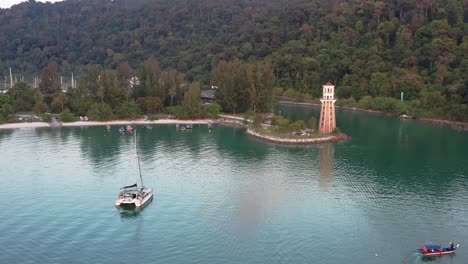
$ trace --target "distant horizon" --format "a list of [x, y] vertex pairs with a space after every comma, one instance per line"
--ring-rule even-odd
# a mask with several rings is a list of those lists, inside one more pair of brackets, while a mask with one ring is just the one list
[[[0, 2], [0, 8], [8, 8], [12, 7], [12, 6], [23, 2], [27, 2], [27, 0], [3, 0], [1, 1]], [[57, 2], [62, 1], [64, 0], [34, 0], [37, 2]]]

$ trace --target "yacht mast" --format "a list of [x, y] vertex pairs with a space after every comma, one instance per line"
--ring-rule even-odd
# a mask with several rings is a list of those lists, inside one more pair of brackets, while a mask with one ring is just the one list
[[143, 189], [144, 186], [142, 178], [140, 163], [139, 158], [137, 145], [136, 138], [136, 130], [135, 128], [134, 133], [135, 149], [137, 156], [138, 169], [141, 182], [142, 186]]

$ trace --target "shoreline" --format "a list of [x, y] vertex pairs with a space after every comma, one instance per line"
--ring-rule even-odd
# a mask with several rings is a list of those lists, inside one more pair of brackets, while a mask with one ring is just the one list
[[[463, 130], [468, 131], [468, 122], [454, 121], [441, 119], [429, 118], [410, 118], [407, 120], [413, 120], [426, 123], [430, 123], [436, 125], [447, 125], [456, 127], [461, 126]], [[382, 111], [363, 109], [354, 107], [340, 106], [336, 106], [334, 107], [341, 109], [370, 113], [375, 114], [382, 115], [395, 118], [402, 119], [401, 117], [387, 113]], [[310, 106], [316, 106], [320, 108], [321, 104], [305, 102], [297, 102], [281, 100], [276, 103], [283, 104], [301, 105]]]
[[254, 138], [271, 143], [283, 144], [292, 145], [309, 145], [322, 143], [335, 142], [343, 142], [351, 140], [351, 137], [347, 135], [342, 133], [335, 135], [328, 135], [323, 137], [313, 138], [299, 138], [295, 139], [289, 138], [282, 138], [271, 136], [260, 134], [249, 128], [246, 130], [246, 134]]
[[307, 145], [330, 142], [341, 142], [350, 140], [352, 138], [342, 133], [335, 135], [329, 135], [317, 138], [300, 138], [294, 139], [282, 138], [260, 134], [256, 132], [243, 123], [240, 118], [227, 115], [222, 115], [217, 120], [209, 119], [183, 120], [173, 119], [163, 119], [151, 121], [142, 119], [128, 120], [96, 121], [81, 121], [62, 123], [58, 126], [54, 126], [50, 123], [44, 122], [34, 122], [14, 123], [0, 124], [0, 130], [5, 129], [37, 128], [44, 128], [48, 127], [52, 128], [61, 127], [83, 127], [96, 126], [119, 125], [156, 125], [160, 124], [164, 125], [171, 124], [198, 124], [207, 125], [210, 123], [215, 123], [226, 126], [246, 129], [246, 134], [254, 138], [270, 143], [294, 145]]
[[163, 124], [207, 124], [210, 122], [216, 122], [216, 120], [206, 119], [187, 120], [169, 119], [162, 119], [153, 121], [141, 119], [136, 119], [134, 120], [123, 120], [101, 121], [81, 121], [61, 123], [59, 126], [53, 126], [49, 123], [45, 122], [32, 122], [14, 123], [0, 124], [0, 129], [8, 129], [31, 128], [54, 127], [80, 127], [95, 126], [118, 125], [140, 125]]

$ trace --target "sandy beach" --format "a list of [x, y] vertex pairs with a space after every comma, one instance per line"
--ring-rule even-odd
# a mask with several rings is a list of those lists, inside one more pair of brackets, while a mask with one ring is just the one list
[[[102, 121], [80, 121], [65, 123], [60, 124], [61, 127], [74, 127], [95, 126], [118, 125], [145, 125], [168, 124], [208, 124], [208, 122], [214, 122], [213, 120], [209, 119], [186, 120], [168, 119], [162, 119], [153, 121], [141, 119], [135, 120], [124, 120]], [[15, 123], [1, 124], [0, 129], [10, 129], [29, 128], [52, 127], [50, 123], [42, 122], [25, 122], [23, 123]]]

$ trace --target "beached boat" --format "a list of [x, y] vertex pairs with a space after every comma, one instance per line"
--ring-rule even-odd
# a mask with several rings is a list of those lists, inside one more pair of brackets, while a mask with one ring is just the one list
[[437, 245], [431, 244], [421, 245], [421, 251], [424, 256], [437, 256], [451, 254], [455, 253], [457, 249], [459, 245], [460, 244], [454, 245], [454, 243], [450, 243], [448, 247], [443, 248], [441, 245]]
[[135, 151], [137, 157], [138, 169], [141, 186], [140, 188], [136, 183], [132, 185], [121, 187], [118, 198], [115, 203], [116, 207], [126, 206], [139, 207], [143, 207], [152, 200], [153, 196], [153, 192], [152, 188], [149, 188], [144, 186], [141, 172], [138, 154], [138, 150], [136, 144], [136, 130], [134, 130]]

